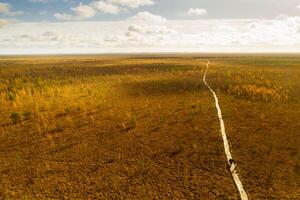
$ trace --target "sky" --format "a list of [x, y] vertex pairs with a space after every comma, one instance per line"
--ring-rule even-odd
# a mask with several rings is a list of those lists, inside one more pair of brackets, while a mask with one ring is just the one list
[[156, 52], [300, 52], [300, 0], [0, 0], [0, 55], [13, 54], [69, 54], [78, 53], [82, 54], [93, 53], [133, 53]]

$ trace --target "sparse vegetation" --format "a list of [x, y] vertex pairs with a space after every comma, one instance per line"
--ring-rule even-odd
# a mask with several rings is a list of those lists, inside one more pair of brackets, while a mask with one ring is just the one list
[[[0, 57], [0, 198], [29, 199], [106, 199], [110, 198], [151, 199], [239, 199], [226, 164], [213, 99], [202, 81], [205, 64], [194, 55], [176, 57], [142, 56], [113, 57], [105, 56], [17, 57]], [[293, 56], [258, 57], [206, 55], [212, 62], [207, 79], [219, 96], [227, 131], [235, 159], [247, 190], [253, 199], [288, 198], [299, 198], [299, 189], [296, 182], [299, 177], [299, 147], [298, 133], [299, 128], [300, 67], [300, 58]]]

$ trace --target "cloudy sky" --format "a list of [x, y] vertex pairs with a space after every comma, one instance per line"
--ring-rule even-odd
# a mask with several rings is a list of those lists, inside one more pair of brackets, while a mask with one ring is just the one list
[[159, 52], [300, 52], [300, 0], [0, 0], [0, 54], [49, 54], [72, 53], [106, 53]]

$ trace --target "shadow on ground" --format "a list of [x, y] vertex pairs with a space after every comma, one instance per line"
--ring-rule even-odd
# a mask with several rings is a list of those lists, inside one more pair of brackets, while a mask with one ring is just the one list
[[206, 90], [200, 78], [196, 79], [197, 78], [190, 78], [186, 79], [178, 79], [156, 80], [149, 80], [143, 81], [133, 82], [126, 84], [123, 86], [130, 95], [144, 95], [148, 96], [167, 95], [179, 94], [194, 93], [202, 92], [202, 91]]

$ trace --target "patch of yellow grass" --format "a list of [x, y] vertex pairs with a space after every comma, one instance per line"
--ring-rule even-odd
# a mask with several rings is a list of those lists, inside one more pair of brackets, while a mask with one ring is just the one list
[[288, 90], [285, 90], [281, 87], [267, 88], [269, 87], [264, 86], [260, 86], [253, 84], [244, 84], [240, 85], [230, 85], [228, 91], [231, 95], [232, 94], [240, 96], [245, 96], [252, 99], [261, 99], [266, 101], [273, 100], [288, 100]]

